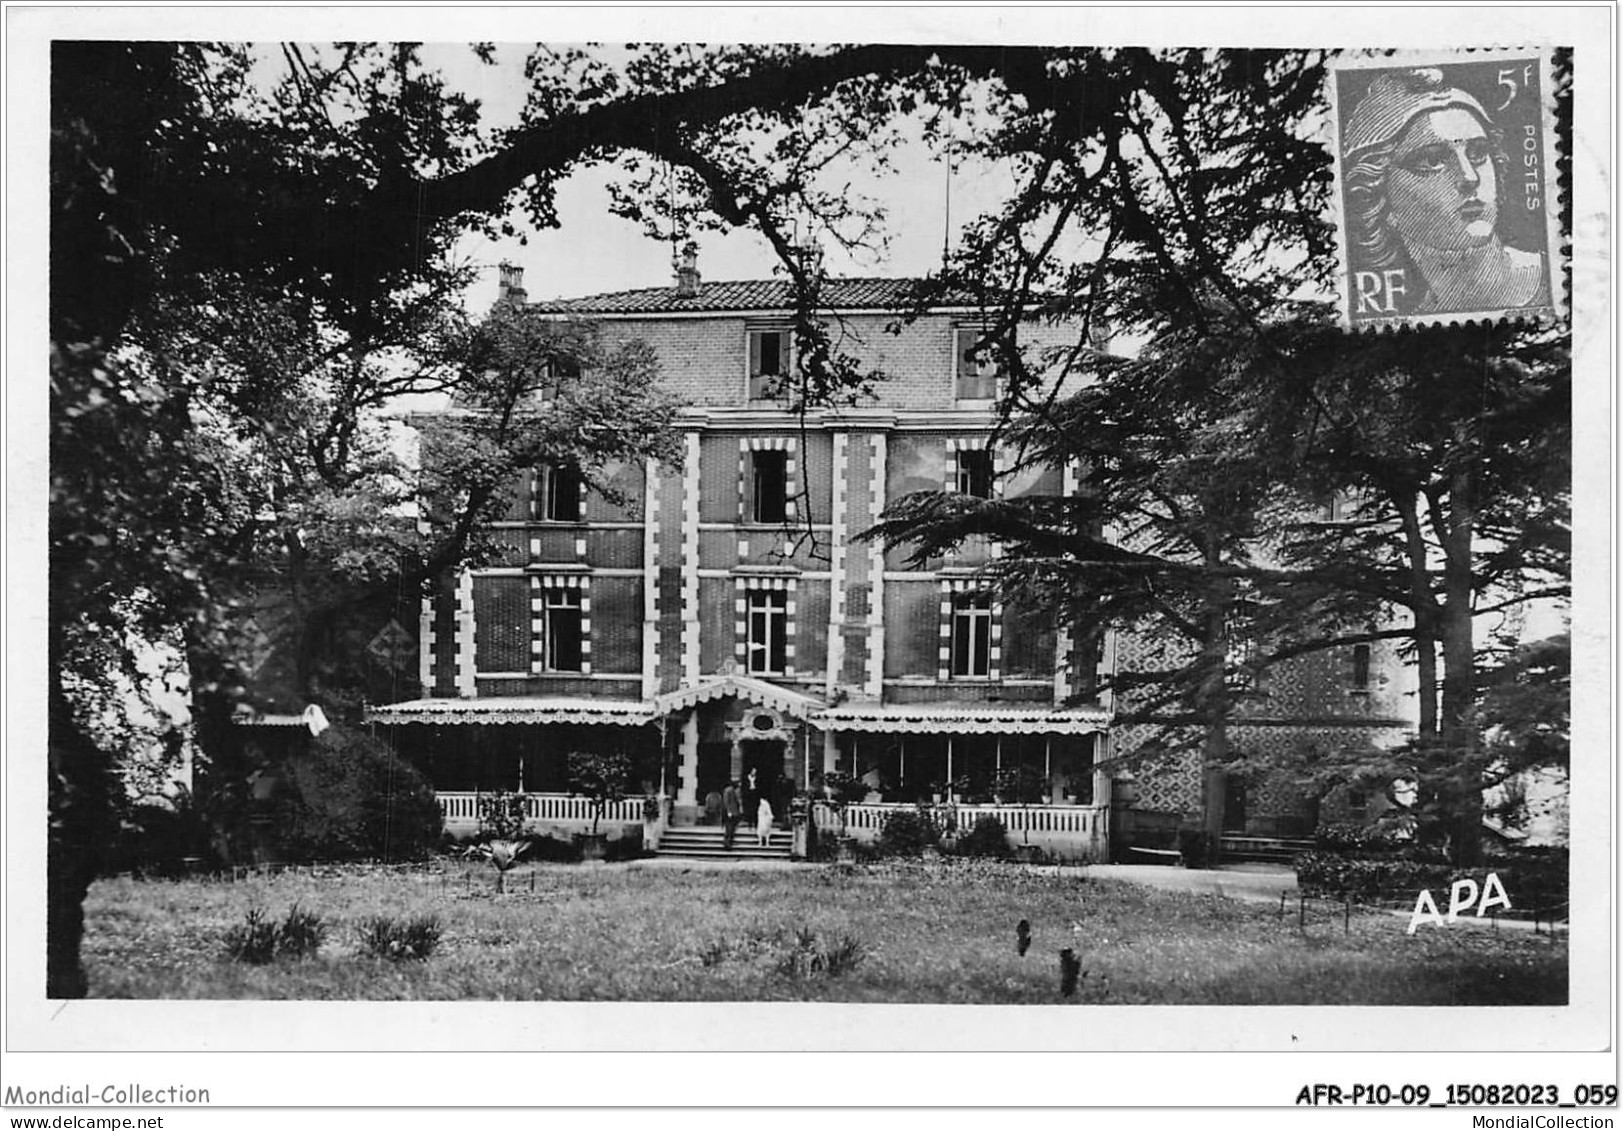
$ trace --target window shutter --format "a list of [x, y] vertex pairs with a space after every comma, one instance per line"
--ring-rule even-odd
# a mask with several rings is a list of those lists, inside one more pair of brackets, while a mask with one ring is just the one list
[[761, 376], [762, 352], [762, 332], [749, 332], [748, 337], [749, 359], [749, 373], [752, 378]]

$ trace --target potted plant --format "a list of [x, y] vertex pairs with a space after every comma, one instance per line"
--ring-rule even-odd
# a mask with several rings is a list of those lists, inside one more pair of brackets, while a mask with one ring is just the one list
[[528, 847], [526, 842], [518, 840], [494, 840], [485, 845], [483, 851], [497, 872], [497, 894], [505, 893], [505, 876], [517, 863]]
[[590, 833], [576, 837], [586, 861], [602, 861], [606, 854], [606, 838], [599, 834], [600, 821], [609, 803], [621, 800], [624, 796], [632, 768], [631, 758], [623, 752], [573, 751], [567, 757], [570, 790], [588, 797], [593, 820]]

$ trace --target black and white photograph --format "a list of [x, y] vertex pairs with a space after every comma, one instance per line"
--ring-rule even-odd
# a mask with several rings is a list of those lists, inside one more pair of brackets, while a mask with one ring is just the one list
[[1612, 210], [1615, 8], [1187, 8], [75, 8], [8, 5], [5, 1098], [8, 1114], [248, 1118], [244, 1108], [407, 1109], [598, 1105], [1458, 1109], [1606, 1128], [1617, 1111]]

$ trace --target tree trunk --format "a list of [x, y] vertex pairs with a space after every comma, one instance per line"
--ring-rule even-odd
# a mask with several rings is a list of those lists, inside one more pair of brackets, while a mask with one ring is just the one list
[[1221, 856], [1221, 838], [1223, 831], [1227, 793], [1227, 774], [1223, 767], [1230, 754], [1225, 721], [1219, 720], [1207, 725], [1203, 754], [1204, 767], [1203, 778], [1203, 830], [1211, 837], [1210, 862], [1217, 863]]
[[80, 958], [84, 929], [84, 900], [100, 869], [105, 848], [114, 833], [114, 784], [109, 757], [80, 729], [60, 684], [60, 666], [52, 663], [48, 696], [49, 823], [47, 851], [46, 932], [46, 996], [50, 998], [82, 998], [88, 994], [88, 981]]
[[[1210, 837], [1208, 864], [1215, 865], [1221, 861], [1221, 844], [1227, 795], [1227, 773], [1224, 766], [1230, 755], [1226, 726], [1229, 704], [1227, 682], [1227, 617], [1231, 591], [1228, 582], [1214, 583], [1214, 589], [1205, 613], [1205, 638], [1203, 645], [1205, 668], [1202, 679], [1200, 710], [1205, 720], [1202, 760], [1203, 831]], [[1221, 555], [1214, 549], [1207, 552], [1207, 566], [1221, 565]]]
[[1413, 638], [1416, 646], [1419, 720], [1418, 737], [1421, 743], [1435, 742], [1438, 732], [1438, 705], [1437, 622], [1439, 610], [1432, 588], [1429, 550], [1422, 531], [1418, 509], [1419, 499], [1411, 492], [1405, 492], [1401, 487], [1395, 492], [1389, 492], [1389, 496], [1402, 521], [1408, 563], [1411, 610], [1415, 621]]
[[1482, 776], [1475, 730], [1475, 702], [1473, 612], [1473, 550], [1474, 512], [1470, 471], [1460, 468], [1450, 478], [1447, 506], [1435, 506], [1444, 554], [1444, 604], [1441, 611], [1441, 634], [1444, 667], [1439, 725], [1441, 747], [1450, 764], [1448, 805], [1452, 858], [1457, 865], [1476, 864], [1481, 851]]
[[239, 736], [233, 732], [232, 714], [240, 698], [241, 689], [233, 670], [221, 662], [209, 640], [188, 634], [187, 647], [193, 740], [201, 758], [195, 772], [193, 790], [201, 817], [207, 825], [210, 851], [219, 863], [229, 865], [239, 858], [238, 853], [248, 842], [246, 785]]

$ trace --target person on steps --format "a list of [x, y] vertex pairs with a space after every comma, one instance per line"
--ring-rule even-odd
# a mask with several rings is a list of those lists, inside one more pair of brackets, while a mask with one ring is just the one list
[[722, 811], [725, 830], [724, 837], [724, 847], [729, 851], [732, 847], [737, 828], [743, 814], [743, 808], [738, 786], [738, 781], [734, 779], [729, 781], [722, 794]]

